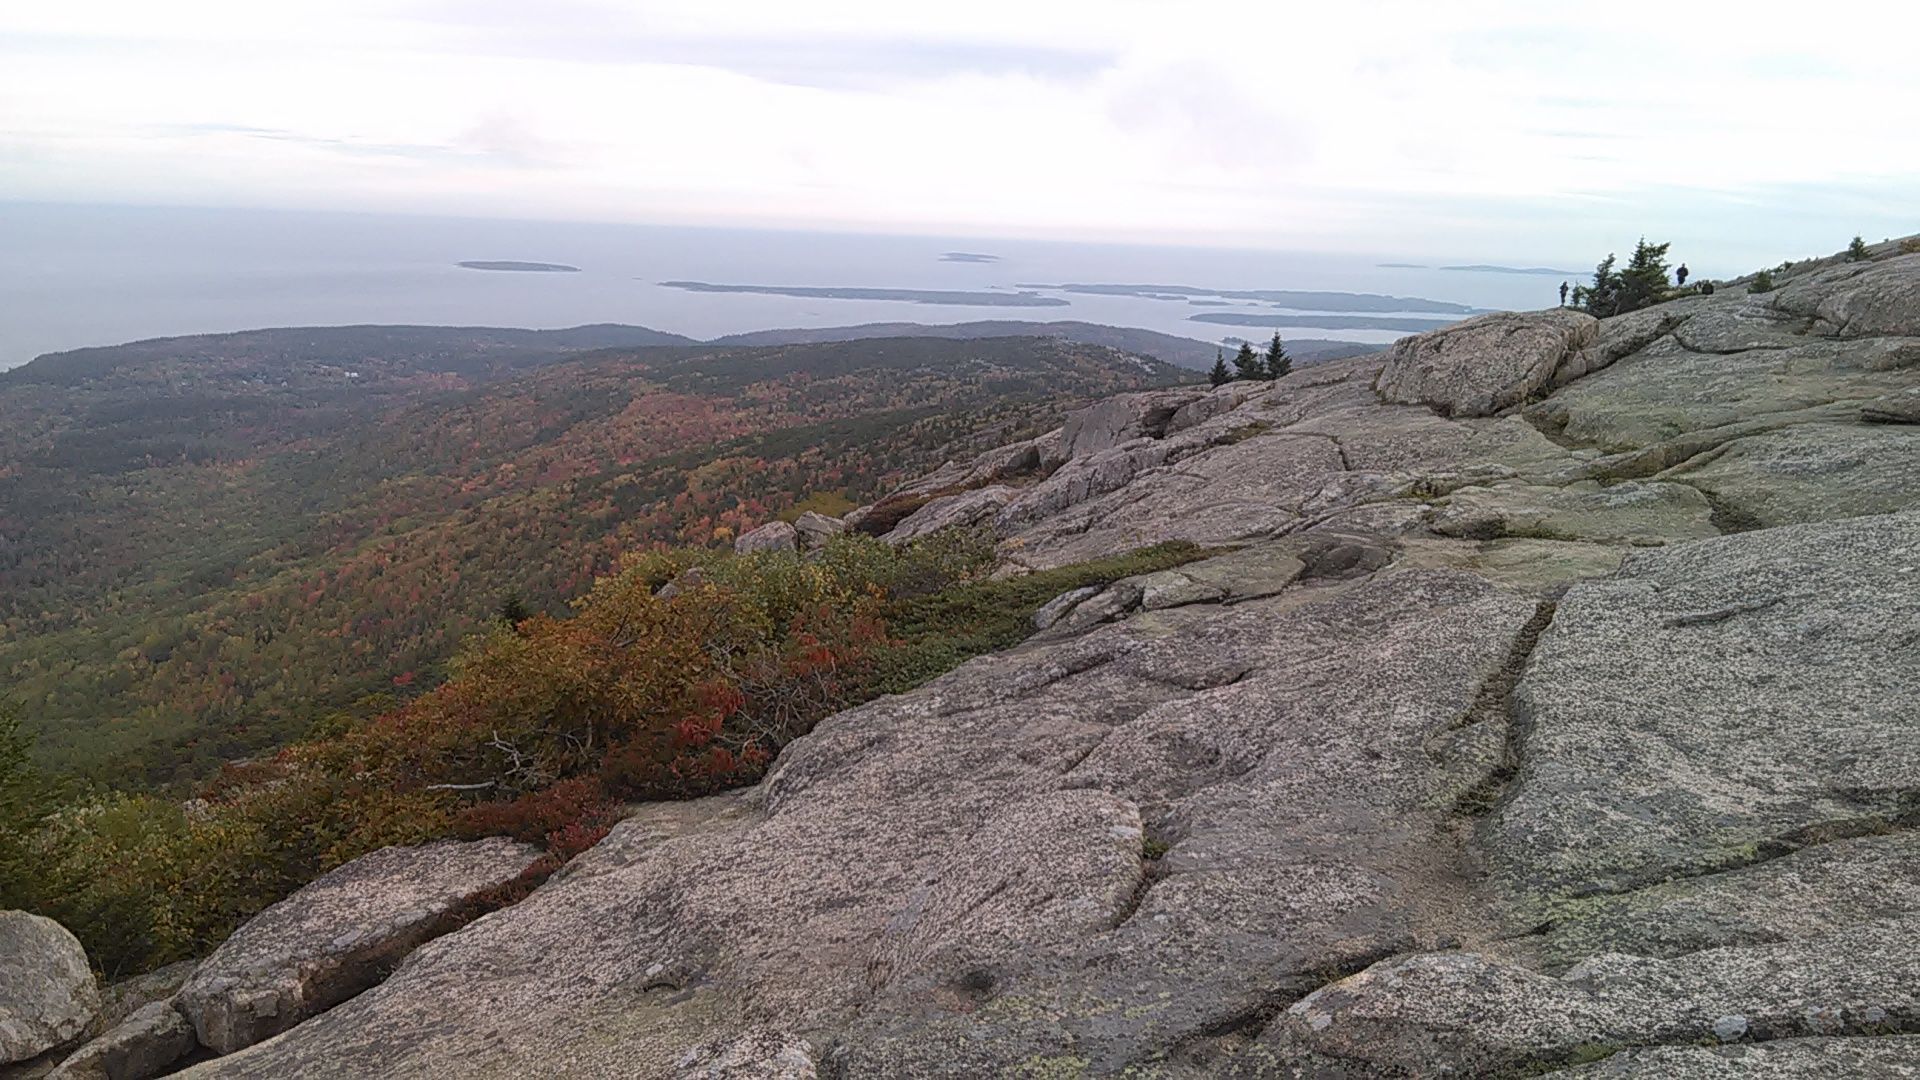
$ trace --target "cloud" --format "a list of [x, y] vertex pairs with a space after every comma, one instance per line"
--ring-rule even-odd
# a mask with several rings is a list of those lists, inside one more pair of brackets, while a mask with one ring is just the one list
[[[1063, 236], [1579, 261], [1655, 228], [1745, 259], [1770, 243], [1831, 250], [1854, 232], [1898, 233], [1920, 176], [1920, 76], [1902, 56], [1865, 55], [1842, 35], [1809, 33], [1804, 19], [1768, 19], [1759, 0], [1738, 20], [1707, 6], [1621, 0], [1604, 28], [1571, 7], [1473, 0], [1444, 5], [1396, 0], [1319, 6], [1117, 0], [911, 5], [864, 0], [691, 2], [282, 0], [274, 4], [194, 0], [158, 7], [119, 0], [71, 0], [0, 10], [0, 196], [245, 203], [541, 217]], [[1841, 1], [1822, 10], [1830, 25], [1873, 24], [1878, 40], [1911, 40], [1920, 13]]]

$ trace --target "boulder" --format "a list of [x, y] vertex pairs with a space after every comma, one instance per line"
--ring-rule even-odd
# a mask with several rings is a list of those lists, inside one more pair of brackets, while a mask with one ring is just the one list
[[794, 525], [776, 520], [764, 524], [738, 536], [735, 541], [735, 554], [748, 554], [760, 552], [792, 552], [798, 549], [798, 534]]
[[93, 1022], [100, 1006], [100, 992], [85, 952], [78, 940], [55, 920], [21, 911], [0, 911], [0, 1065], [29, 1060], [82, 1036]]
[[1909, 254], [1883, 260], [1844, 264], [1802, 278], [1769, 295], [1770, 303], [1784, 313], [1814, 320], [1817, 328], [1833, 336], [1848, 338], [1895, 335], [1920, 338], [1920, 254]]
[[799, 550], [808, 551], [823, 547], [828, 541], [846, 531], [849, 525], [839, 519], [830, 517], [811, 511], [805, 511], [792, 523]]
[[688, 568], [673, 579], [660, 587], [655, 594], [656, 599], [669, 600], [705, 583], [705, 568], [696, 565]]
[[69, 1056], [49, 1076], [49, 1080], [142, 1080], [166, 1074], [198, 1048], [194, 1029], [172, 1000], [147, 1004]]
[[1599, 322], [1591, 316], [1568, 308], [1540, 312], [1491, 314], [1399, 340], [1390, 347], [1375, 387], [1385, 402], [1430, 405], [1446, 416], [1488, 416], [1524, 402], [1548, 389], [1561, 365], [1599, 342]]
[[180, 991], [177, 1002], [205, 1046], [225, 1055], [267, 1039], [374, 986], [415, 947], [452, 929], [470, 915], [464, 906], [482, 893], [512, 881], [541, 857], [537, 849], [501, 837], [469, 842], [443, 841], [420, 846], [381, 849], [333, 870], [246, 922], [201, 965]]
[[1166, 435], [1176, 413], [1184, 406], [1210, 394], [1206, 388], [1186, 387], [1116, 395], [1097, 404], [1072, 413], [1068, 418], [1062, 434], [1066, 459], [1080, 458], [1141, 438], [1159, 438]]
[[1086, 586], [1064, 592], [1049, 601], [1037, 610], [1032, 617], [1031, 621], [1036, 630], [1046, 630], [1053, 626], [1069, 613], [1081, 602], [1099, 594], [1102, 590], [1097, 586]]
[[990, 522], [1006, 504], [1018, 496], [1016, 489], [1000, 484], [933, 499], [905, 518], [881, 539], [898, 547], [945, 529], [969, 527]]

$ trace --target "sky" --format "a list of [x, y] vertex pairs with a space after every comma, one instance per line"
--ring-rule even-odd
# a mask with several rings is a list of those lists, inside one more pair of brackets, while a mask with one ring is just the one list
[[1602, 5], [1494, 2], [1219, 3], [1208, 0], [974, 0], [966, 4], [765, 0], [244, 0], [0, 0], [0, 199], [362, 210], [535, 219], [758, 226], [942, 235], [1017, 236], [1588, 263], [1646, 233], [1737, 266], [1838, 250], [1856, 232], [1873, 239], [1920, 231], [1913, 197], [1920, 185], [1920, 71], [1909, 44], [1920, 39], [1920, 7], [1835, 0], [1824, 5], [1620, 0]]

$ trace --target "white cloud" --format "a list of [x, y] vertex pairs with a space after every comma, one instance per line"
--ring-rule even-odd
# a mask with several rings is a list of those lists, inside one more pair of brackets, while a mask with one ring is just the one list
[[1805, 7], [1621, 2], [1600, 29], [1583, 9], [1527, 2], [1280, 4], [1107, 1], [922, 5], [874, 2], [419, 2], [69, 2], [0, 9], [0, 195], [29, 198], [313, 206], [635, 221], [789, 224], [1563, 258], [1629, 242], [1644, 228], [1742, 258], [1836, 248], [1853, 231], [1895, 233], [1920, 180], [1920, 77], [1900, 52], [1861, 43], [1914, 41], [1920, 15], [1875, 4], [1829, 3], [1819, 21], [1857, 34], [1811, 32]]

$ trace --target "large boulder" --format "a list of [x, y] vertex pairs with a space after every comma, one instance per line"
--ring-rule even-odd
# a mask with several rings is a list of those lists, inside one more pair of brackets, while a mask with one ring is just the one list
[[28, 1060], [82, 1036], [96, 1017], [101, 995], [85, 952], [78, 940], [55, 920], [21, 911], [0, 911], [0, 1065]]
[[829, 541], [847, 530], [848, 526], [844, 521], [811, 511], [805, 511], [793, 522], [798, 548], [804, 552], [821, 548]]
[[165, 1074], [199, 1047], [193, 1027], [171, 1000], [147, 1004], [69, 1056], [49, 1076], [49, 1080], [144, 1080]]
[[537, 849], [501, 837], [469, 842], [443, 841], [420, 846], [387, 848], [340, 866], [249, 920], [212, 954], [182, 988], [177, 1001], [204, 1045], [224, 1055], [262, 1041], [373, 986], [419, 945], [456, 927], [469, 914], [466, 905], [481, 894], [513, 881], [541, 856]]
[[798, 533], [793, 524], [776, 520], [764, 524], [738, 536], [735, 542], [735, 554], [748, 554], [762, 552], [792, 552], [798, 549]]
[[991, 522], [1004, 506], [1018, 495], [1017, 490], [1000, 484], [933, 499], [905, 518], [881, 539], [897, 547], [946, 529], [968, 527]]
[[1176, 413], [1184, 406], [1209, 394], [1205, 388], [1182, 387], [1117, 395], [1071, 414], [1064, 427], [1065, 456], [1069, 459], [1083, 457], [1140, 438], [1158, 438], [1166, 435]]
[[1448, 416], [1488, 416], [1522, 403], [1550, 387], [1560, 366], [1598, 343], [1600, 322], [1587, 314], [1567, 308], [1539, 312], [1490, 314], [1397, 341], [1388, 350], [1376, 387], [1383, 400], [1394, 403], [1430, 405]]

